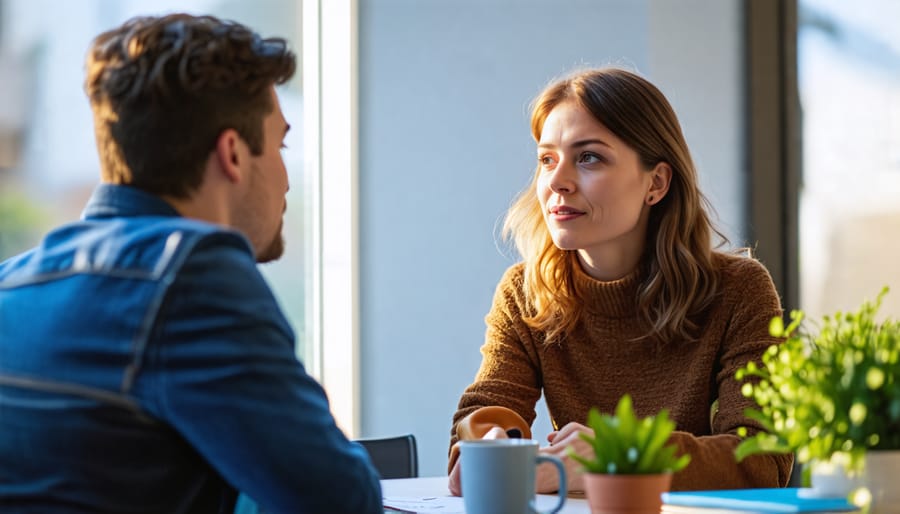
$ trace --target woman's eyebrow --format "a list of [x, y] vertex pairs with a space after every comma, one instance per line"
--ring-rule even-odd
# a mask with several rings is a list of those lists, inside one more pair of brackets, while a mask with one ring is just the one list
[[575, 142], [570, 146], [577, 147], [582, 147], [594, 144], [598, 144], [612, 149], [612, 145], [600, 139], [586, 139], [584, 140], [580, 140]]
[[[578, 148], [594, 144], [598, 144], [613, 149], [612, 145], [600, 139], [585, 139], [583, 140], [576, 141], [569, 146]], [[555, 148], [557, 145], [550, 143], [539, 143], [537, 148]]]

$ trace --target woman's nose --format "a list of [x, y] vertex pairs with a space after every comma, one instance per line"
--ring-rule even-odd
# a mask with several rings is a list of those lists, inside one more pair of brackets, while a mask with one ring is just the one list
[[561, 194], [574, 192], [575, 188], [574, 172], [573, 168], [566, 159], [561, 159], [556, 167], [553, 171], [549, 184], [550, 189], [555, 193]]

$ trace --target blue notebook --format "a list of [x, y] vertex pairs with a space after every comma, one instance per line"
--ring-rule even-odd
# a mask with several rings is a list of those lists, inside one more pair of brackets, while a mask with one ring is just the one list
[[845, 511], [854, 511], [858, 508], [849, 503], [846, 498], [812, 498], [800, 496], [802, 489], [794, 488], [773, 488], [769, 489], [746, 489], [724, 490], [668, 492], [662, 495], [663, 501], [666, 505], [726, 509], [768, 514], [773, 513], [794, 513], [832, 511], [838, 512]]

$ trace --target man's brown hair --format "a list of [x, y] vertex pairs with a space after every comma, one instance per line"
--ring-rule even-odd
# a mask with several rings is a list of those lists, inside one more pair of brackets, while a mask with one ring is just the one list
[[263, 38], [241, 24], [208, 16], [199, 17], [186, 14], [172, 14], [161, 17], [138, 17], [96, 37], [87, 55], [85, 88], [91, 102], [102, 177], [105, 182], [131, 185], [155, 194], [186, 197], [201, 184], [203, 168], [221, 133], [227, 129], [235, 129], [256, 156], [263, 150], [263, 120], [274, 108], [269, 91], [270, 86], [286, 82], [294, 74], [296, 61], [283, 38]]

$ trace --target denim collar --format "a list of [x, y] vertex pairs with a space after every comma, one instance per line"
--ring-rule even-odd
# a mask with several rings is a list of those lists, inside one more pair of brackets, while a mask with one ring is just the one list
[[94, 191], [83, 211], [82, 216], [83, 220], [113, 217], [158, 216], [180, 216], [177, 210], [158, 196], [130, 186], [103, 183], [99, 185]]

